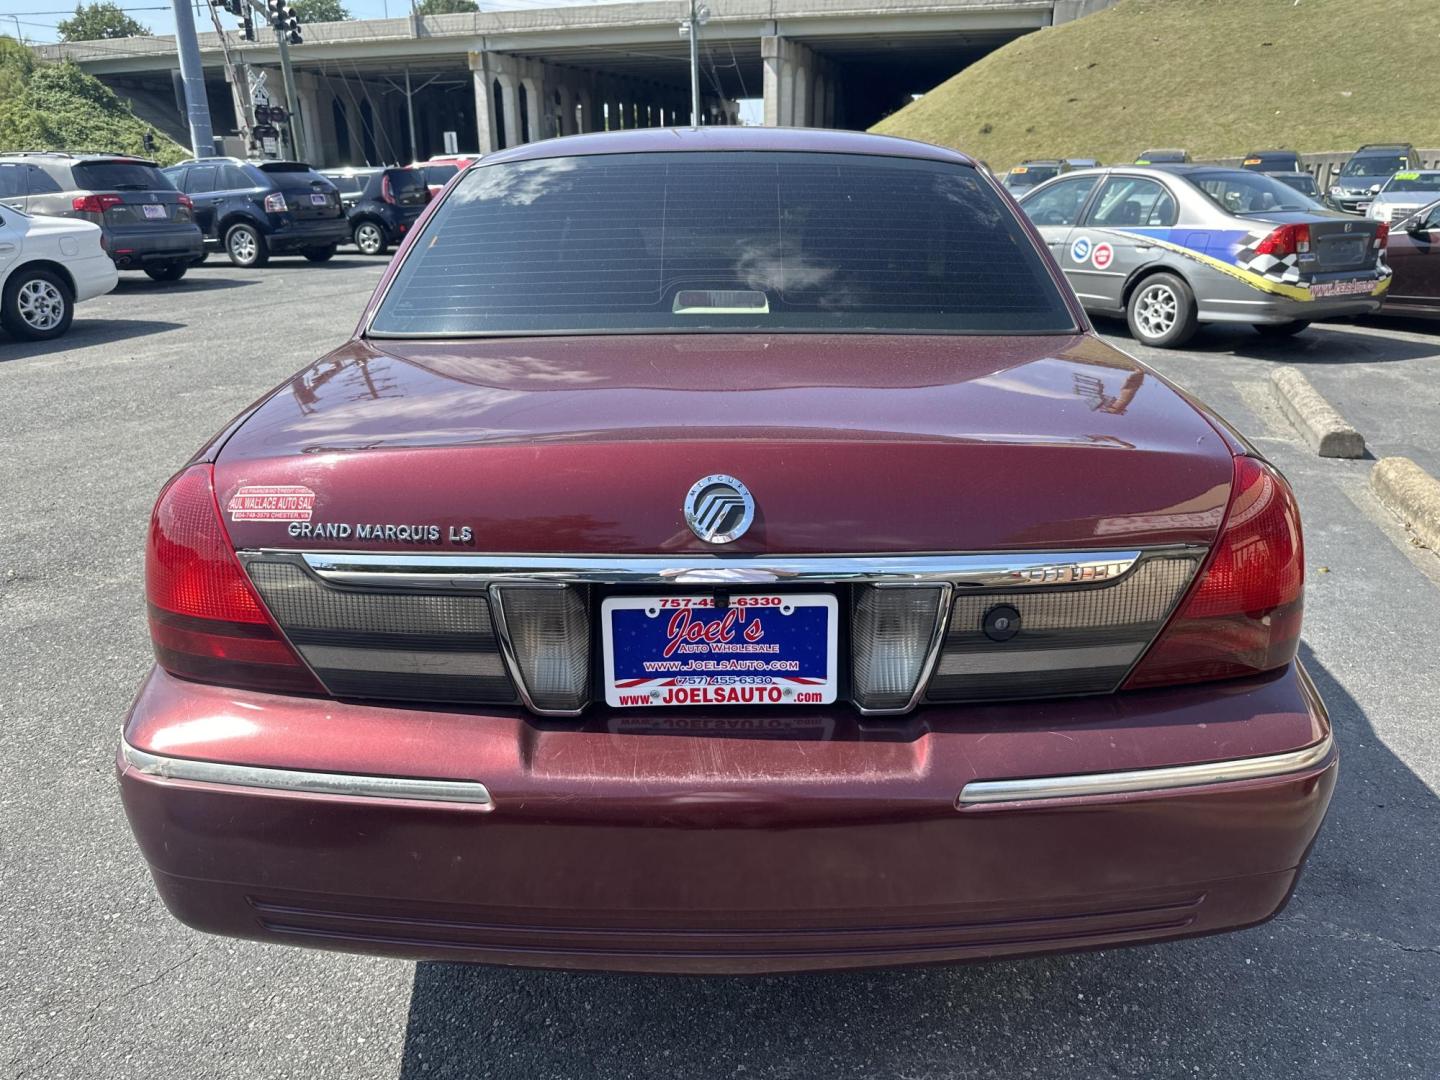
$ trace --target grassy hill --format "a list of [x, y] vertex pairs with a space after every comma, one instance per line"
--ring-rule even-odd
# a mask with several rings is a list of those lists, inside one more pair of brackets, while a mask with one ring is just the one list
[[1097, 156], [1105, 162], [1128, 161], [1146, 146], [1182, 146], [1198, 157], [1235, 156], [1257, 148], [1290, 148], [1308, 152], [1352, 150], [1365, 142], [1407, 141], [1422, 147], [1440, 147], [1440, 82], [1433, 59], [1440, 44], [1440, 2], [1431, 0], [1121, 0], [1113, 7], [1068, 24], [1027, 35], [994, 52], [876, 125], [872, 130], [957, 147], [1001, 169], [1027, 157]]
[[[134, 116], [127, 105], [102, 84], [72, 64], [34, 65], [26, 49], [11, 39], [0, 37], [0, 126], [0, 151], [50, 149], [100, 150], [144, 155], [143, 138], [149, 126]], [[188, 151], [156, 131], [154, 157], [165, 165], [188, 156]]]

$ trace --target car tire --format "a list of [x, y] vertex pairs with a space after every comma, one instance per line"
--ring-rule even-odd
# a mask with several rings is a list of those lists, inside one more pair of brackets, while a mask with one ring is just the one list
[[1132, 335], [1143, 344], [1158, 348], [1177, 348], [1189, 341], [1198, 330], [1198, 311], [1193, 292], [1183, 279], [1171, 273], [1157, 273], [1144, 278], [1133, 288], [1126, 306], [1126, 318]]
[[355, 225], [352, 236], [355, 245], [364, 255], [384, 255], [388, 249], [388, 243], [383, 227], [372, 221], [361, 221]]
[[51, 271], [39, 268], [29, 269], [21, 268], [12, 274], [0, 296], [0, 323], [13, 337], [29, 340], [47, 340], [60, 336], [68, 329], [73, 318], [74, 302], [69, 285], [58, 275]]
[[1280, 339], [1292, 337], [1307, 328], [1310, 324], [1310, 320], [1293, 320], [1288, 322], [1276, 324], [1253, 324], [1253, 329], [1263, 337], [1271, 339]]
[[302, 253], [307, 260], [318, 263], [328, 261], [336, 255], [337, 247], [334, 245], [322, 248], [315, 248], [305, 249]]
[[159, 282], [173, 282], [182, 279], [188, 270], [190, 264], [183, 262], [171, 262], [147, 266], [143, 270], [152, 280]]
[[263, 236], [252, 224], [240, 223], [231, 227], [225, 234], [225, 249], [232, 264], [241, 268], [252, 268], [264, 266], [269, 257], [268, 246]]

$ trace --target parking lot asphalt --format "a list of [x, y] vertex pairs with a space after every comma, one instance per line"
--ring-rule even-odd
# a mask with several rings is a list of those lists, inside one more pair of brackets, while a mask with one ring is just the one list
[[1246, 329], [1207, 330], [1184, 352], [1141, 350], [1113, 323], [1099, 329], [1219, 409], [1287, 472], [1302, 500], [1310, 570], [1303, 656], [1329, 706], [1342, 752], [1341, 777], [1328, 819], [1291, 906], [1265, 927], [1165, 946], [951, 968], [746, 979], [576, 975], [380, 960], [204, 937], [174, 922], [159, 903], [123, 820], [112, 771], [119, 721], [150, 659], [143, 617], [141, 553], [149, 506], [162, 481], [237, 410], [347, 335], [384, 264], [345, 254], [324, 266], [286, 259], [245, 273], [212, 262], [171, 287], [128, 273], [116, 293], [81, 306], [69, 336], [41, 346], [0, 338], [0, 835], [0, 1077], [147, 1078], [693, 1077], [962, 1078], [1216, 1077], [1425, 1078], [1440, 1076], [1440, 652], [1440, 557], [1415, 545], [1368, 491], [1369, 462], [1313, 458], [1269, 396], [1269, 370], [1295, 363], [1366, 436], [1374, 455], [1407, 454], [1440, 476], [1440, 327], [1347, 324], [1313, 328], [1290, 343], [1268, 343]]

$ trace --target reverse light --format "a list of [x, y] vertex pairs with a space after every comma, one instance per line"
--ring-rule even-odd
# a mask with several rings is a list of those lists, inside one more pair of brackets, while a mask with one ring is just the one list
[[266, 196], [263, 203], [264, 210], [268, 213], [284, 213], [288, 208], [284, 194], [280, 192], [274, 192]]
[[195, 464], [177, 475], [163, 490], [152, 513], [146, 556], [146, 584], [150, 631], [158, 664], [171, 674], [198, 681], [248, 689], [317, 694], [325, 692], [277, 630], [245, 576], [224, 529], [214, 491], [210, 464]]
[[117, 194], [92, 194], [72, 198], [72, 210], [83, 213], [102, 215], [110, 208], [122, 204], [123, 198]]
[[516, 586], [493, 586], [492, 605], [503, 648], [516, 669], [524, 698], [535, 711], [566, 714], [581, 711], [588, 701], [590, 658], [590, 623], [587, 604], [580, 590], [572, 586]]
[[1278, 258], [1294, 254], [1306, 253], [1310, 251], [1310, 232], [1308, 224], [1286, 224], [1278, 227], [1256, 245], [1255, 249], [1258, 254], [1269, 254]]
[[890, 588], [868, 587], [859, 591], [855, 600], [852, 623], [853, 693], [856, 704], [868, 711], [902, 711], [909, 708], [930, 651], [942, 594], [938, 587], [907, 587]]
[[1283, 666], [1293, 659], [1298, 644], [1303, 606], [1304, 556], [1299, 513], [1288, 485], [1271, 466], [1252, 457], [1236, 457], [1233, 485], [1226, 518], [1206, 565], [1174, 615], [1127, 680], [1124, 690], [1252, 675]]

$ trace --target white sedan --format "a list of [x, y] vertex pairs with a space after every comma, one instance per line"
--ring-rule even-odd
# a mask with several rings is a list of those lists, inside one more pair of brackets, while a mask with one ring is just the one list
[[119, 279], [115, 265], [101, 245], [101, 228], [89, 222], [57, 217], [32, 217], [9, 207], [0, 207], [0, 323], [13, 337], [40, 341], [60, 336], [70, 326], [76, 302], [110, 292]]

